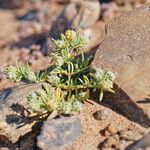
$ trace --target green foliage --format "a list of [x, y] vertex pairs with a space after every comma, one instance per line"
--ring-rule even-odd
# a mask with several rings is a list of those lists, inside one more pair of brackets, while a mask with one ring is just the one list
[[16, 82], [19, 81], [24, 80], [28, 80], [30, 82], [35, 82], [44, 81], [46, 77], [45, 74], [46, 76], [46, 71], [45, 73], [41, 73], [38, 71], [34, 73], [33, 70], [32, 72], [28, 64], [21, 66], [19, 66], [16, 62], [16, 66], [10, 66], [6, 68], [6, 71], [8, 78]]
[[90, 66], [93, 58], [85, 56], [83, 52], [80, 52], [86, 45], [88, 41], [86, 38], [82, 37], [78, 34], [72, 30], [68, 30], [65, 34], [62, 34], [60, 40], [53, 40], [55, 47], [55, 51], [51, 55], [53, 61], [52, 63], [53, 69], [42, 74], [38, 73], [35, 73], [30, 70], [28, 65], [22, 67], [17, 65], [16, 67], [11, 66], [7, 68], [7, 73], [9, 78], [15, 81], [20, 81], [21, 79], [25, 79], [31, 82], [45, 81], [49, 83], [53, 87], [54, 91], [47, 87], [43, 87], [43, 90], [32, 93], [27, 97], [29, 105], [32, 109], [33, 112], [38, 114], [41, 113], [47, 113], [49, 114], [55, 111], [59, 114], [61, 113], [66, 114], [71, 114], [80, 111], [83, 107], [84, 101], [88, 99], [89, 95], [89, 90], [91, 89], [96, 90], [97, 88], [100, 92], [100, 96], [99, 99], [102, 100], [105, 91], [113, 92], [112, 87], [113, 89], [113, 82], [115, 78], [114, 74], [110, 70], [95, 69], [91, 72]]
[[58, 66], [60, 66], [69, 61], [77, 54], [82, 47], [85, 47], [88, 41], [89, 40], [85, 38], [80, 36], [76, 32], [72, 30], [67, 30], [65, 34], [61, 34], [61, 39], [59, 40], [54, 40], [53, 38], [53, 42], [55, 46], [56, 50], [53, 54], [52, 52], [52, 56], [54, 60], [54, 64]]
[[90, 74], [92, 79], [91, 78], [92, 82], [91, 84], [93, 89], [99, 89], [100, 91], [100, 97], [99, 95], [100, 102], [102, 100], [104, 92], [106, 91], [113, 92], [111, 93], [115, 92], [112, 90], [113, 86], [113, 81], [115, 80], [115, 76], [112, 72], [108, 70], [104, 70], [97, 68], [95, 72], [96, 73], [91, 74], [93, 73]]
[[43, 89], [34, 93], [34, 92], [27, 96], [29, 104], [32, 109], [33, 113], [50, 113], [54, 111], [59, 113], [68, 114], [72, 114], [76, 112], [81, 110], [83, 108], [83, 104], [82, 101], [85, 96], [85, 93], [78, 93], [71, 95], [70, 99], [68, 102], [66, 92], [62, 91], [59, 89], [57, 89], [54, 93], [54, 91], [52, 92], [49, 87], [45, 86], [43, 86]]

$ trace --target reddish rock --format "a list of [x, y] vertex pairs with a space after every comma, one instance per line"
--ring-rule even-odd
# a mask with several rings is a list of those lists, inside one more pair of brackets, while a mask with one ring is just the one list
[[102, 21], [98, 21], [96, 24], [91, 27], [87, 29], [83, 30], [82, 31], [84, 36], [88, 38], [89, 40], [88, 44], [85, 48], [85, 51], [96, 50], [100, 44], [103, 40], [105, 36], [105, 25]]
[[[130, 12], [128, 12], [110, 22], [106, 28], [107, 34], [105, 39], [100, 46], [96, 53], [92, 66], [96, 68], [107, 68], [113, 71], [117, 76], [115, 83], [115, 94], [108, 94], [105, 98], [105, 102], [106, 102], [112, 105], [120, 112], [130, 119], [139, 123], [146, 126], [150, 126], [150, 113], [145, 112], [146, 108], [150, 108], [150, 105], [144, 105], [145, 100], [149, 101], [150, 91], [150, 49], [150, 12], [149, 5], [136, 9]], [[140, 100], [144, 103], [142, 103], [142, 108], [136, 103]]]

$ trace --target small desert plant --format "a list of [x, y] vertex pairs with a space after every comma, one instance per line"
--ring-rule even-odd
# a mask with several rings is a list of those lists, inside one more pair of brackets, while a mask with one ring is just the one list
[[99, 99], [102, 100], [104, 91], [108, 91], [113, 92], [112, 87], [113, 89], [113, 82], [115, 78], [114, 74], [110, 70], [95, 69], [91, 69], [90, 66], [93, 58], [85, 56], [83, 52], [80, 53], [81, 49], [85, 47], [88, 41], [88, 40], [72, 30], [68, 30], [65, 34], [62, 34], [60, 40], [56, 40], [52, 39], [55, 47], [55, 51], [51, 55], [52, 60], [51, 69], [43, 73], [37, 72], [35, 73], [31, 71], [28, 65], [24, 66], [9, 66], [7, 69], [7, 73], [9, 78], [15, 81], [19, 81], [25, 79], [31, 82], [35, 82], [44, 81], [49, 83], [53, 87], [54, 91], [50, 90], [50, 88], [43, 86], [43, 90], [32, 93], [27, 97], [29, 105], [34, 113], [38, 114], [42, 113], [46, 113], [50, 114], [55, 111], [59, 114], [61, 113], [66, 114], [71, 114], [80, 111], [83, 107], [84, 101], [88, 99], [89, 95], [89, 89], [94, 90], [98, 89], [100, 91], [100, 95]]

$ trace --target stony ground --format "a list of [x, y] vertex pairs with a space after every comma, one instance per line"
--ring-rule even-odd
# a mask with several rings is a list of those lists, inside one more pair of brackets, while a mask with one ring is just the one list
[[[20, 16], [26, 12], [33, 7], [39, 7], [37, 6], [30, 6], [26, 5], [26, 7], [12, 10], [8, 9], [0, 9], [0, 72], [0, 91], [18, 85], [12, 82], [7, 79], [4, 73], [5, 67], [18, 61], [18, 63], [25, 63], [27, 60], [34, 71], [38, 69], [42, 70], [47, 68], [50, 64], [50, 60], [48, 56], [44, 56], [45, 49], [39, 50], [39, 44], [36, 45], [37, 40], [34, 36], [38, 37], [42, 35], [44, 31], [51, 27], [58, 13], [62, 10], [64, 6], [61, 2], [56, 4], [56, 1], [52, 1], [45, 4], [43, 7], [48, 7], [49, 9], [47, 19], [44, 27], [23, 22], [19, 20], [16, 16]], [[131, 121], [122, 115], [114, 111], [112, 107], [108, 105], [103, 103], [99, 104], [96, 100], [91, 99], [86, 102], [84, 110], [79, 114], [81, 121], [82, 129], [82, 133], [81, 137], [76, 140], [73, 144], [70, 145], [65, 149], [70, 150], [77, 150], [79, 149], [84, 150], [107, 149], [105, 150], [114, 149], [124, 149], [134, 142], [142, 137], [149, 132], [149, 128], [142, 127], [138, 124]], [[142, 4], [138, 3], [133, 5], [128, 4], [124, 6], [118, 5], [114, 2], [109, 3], [101, 3], [101, 18], [100, 22], [98, 26], [100, 31], [100, 36], [97, 37], [101, 42], [104, 38], [104, 25], [109, 21], [116, 16], [120, 15], [123, 11], [130, 10]], [[96, 45], [90, 47], [90, 49], [96, 48], [99, 46], [95, 41]], [[86, 30], [86, 34], [90, 34], [88, 33], [94, 30]], [[29, 46], [22, 46], [22, 42], [23, 44], [31, 45]], [[118, 4], [122, 3], [121, 1], [117, 1]], [[30, 40], [34, 40], [30, 44], [29, 43]], [[46, 49], [46, 53], [51, 51]], [[20, 149], [24, 149], [22, 146]]]

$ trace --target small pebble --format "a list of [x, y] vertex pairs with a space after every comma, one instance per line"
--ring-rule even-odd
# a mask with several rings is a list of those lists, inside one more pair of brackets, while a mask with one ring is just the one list
[[101, 109], [103, 110], [96, 111], [93, 115], [96, 120], [104, 120], [110, 118], [112, 115], [111, 111], [105, 110], [107, 109]]
[[35, 51], [31, 54], [33, 55], [35, 60], [36, 60], [42, 57], [42, 53], [39, 51]]
[[112, 135], [116, 133], [117, 133], [118, 130], [117, 129], [115, 126], [116, 125], [111, 124], [105, 129]]
[[114, 125], [111, 124], [109, 125], [104, 129], [100, 131], [100, 133], [102, 136], [106, 136], [106, 137], [116, 134], [118, 131]]

